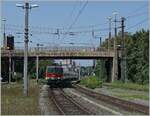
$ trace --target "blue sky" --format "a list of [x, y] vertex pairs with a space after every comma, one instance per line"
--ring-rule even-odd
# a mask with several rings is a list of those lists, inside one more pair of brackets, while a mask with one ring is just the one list
[[[36, 45], [36, 43], [42, 43], [46, 46], [50, 46], [50, 43], [53, 43], [53, 45], [68, 46], [70, 46], [70, 42], [76, 43], [73, 45], [76, 46], [78, 42], [79, 44], [77, 45], [92, 46], [98, 46], [99, 44], [99, 39], [94, 39], [92, 36], [91, 32], [87, 33], [77, 34], [75, 36], [65, 35], [60, 35], [60, 39], [59, 40], [57, 35], [49, 34], [45, 34], [47, 31], [52, 33], [56, 32], [57, 27], [58, 28], [60, 29], [65, 28], [64, 30], [60, 30], [60, 32], [68, 32], [67, 28], [71, 25], [77, 16], [78, 13], [86, 2], [87, 1], [56, 1], [37, 1], [33, 0], [35, 1], [30, 1], [31, 4], [37, 4], [40, 6], [37, 8], [35, 8], [30, 11], [30, 16], [29, 21], [30, 27], [31, 25], [30, 31], [38, 31], [38, 33], [33, 32], [29, 39], [34, 42], [33, 43], [29, 43], [30, 47]], [[118, 12], [118, 21], [121, 16], [127, 17], [130, 16], [132, 17], [126, 19], [126, 27], [125, 30], [127, 31], [133, 33], [138, 30], [142, 28], [143, 28], [147, 29], [149, 24], [148, 23], [148, 0], [146, 1], [123, 1], [89, 1], [80, 15], [76, 22], [70, 30], [70, 32], [74, 32], [77, 31], [82, 32], [87, 30], [91, 31], [97, 29], [101, 29], [108, 28], [108, 17], [111, 16], [114, 11]], [[16, 3], [24, 3], [21, 1], [3, 1], [2, 4], [2, 18], [6, 18], [6, 33], [15, 35], [15, 41], [18, 42], [23, 41], [23, 35], [17, 35], [16, 32], [20, 32], [23, 30], [24, 22], [24, 10], [15, 6]], [[100, 36], [101, 36], [103, 40], [107, 37], [108, 37], [108, 30], [104, 30], [106, 31], [99, 31], [95, 32], [95, 35]], [[87, 65], [91, 64], [91, 60], [87, 61], [81, 61], [82, 63], [81, 64]], [[142, 21], [144, 22], [128, 30], [126, 30], [127, 29], [135, 25]], [[23, 46], [23, 44], [16, 44], [16, 46]], [[81, 28], [78, 28], [74, 29], [75, 27], [79, 27]], [[112, 36], [114, 32], [112, 29]], [[91, 26], [91, 25], [96, 25], [92, 27]], [[82, 28], [80, 27], [84, 27], [86, 28]], [[119, 23], [118, 26], [120, 25]]]

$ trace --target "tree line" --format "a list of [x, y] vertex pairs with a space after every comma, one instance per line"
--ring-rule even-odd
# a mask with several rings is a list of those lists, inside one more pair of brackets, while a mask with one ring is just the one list
[[[149, 30], [146, 30], [142, 29], [138, 31], [132, 34], [132, 33], [125, 32], [125, 41], [126, 59], [126, 64], [127, 66], [126, 73], [127, 77], [126, 75], [128, 81], [131, 82], [142, 84], [148, 84], [149, 80], [149, 64], [148, 66], [149, 60]], [[104, 81], [107, 81], [108, 79], [108, 72], [107, 68], [108, 60], [97, 60], [95, 73], [97, 76], [98, 77]], [[110, 45], [112, 48], [113, 46], [113, 44], [114, 38], [110, 39], [112, 40], [107, 39], [102, 43], [102, 47], [108, 47], [108, 41]], [[122, 40], [121, 37], [121, 32], [119, 32], [116, 39], [116, 45], [121, 45]], [[120, 77], [119, 78], [120, 80]]]

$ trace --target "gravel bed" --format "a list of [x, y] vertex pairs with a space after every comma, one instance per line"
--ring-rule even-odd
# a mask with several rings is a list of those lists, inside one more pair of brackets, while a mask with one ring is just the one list
[[[85, 107], [90, 111], [95, 113], [97, 115], [113, 115], [113, 113], [104, 109], [101, 108], [95, 105], [97, 103], [93, 102], [93, 101], [91, 102], [96, 103], [94, 104], [93, 104], [89, 102], [81, 97], [80, 97], [80, 95], [84, 97], [87, 98], [88, 98], [86, 95], [86, 97], [82, 95], [75, 90], [71, 88], [67, 88], [63, 90], [65, 91], [65, 92], [77, 102], [81, 104]], [[78, 94], [79, 96], [75, 95], [76, 94]], [[73, 94], [74, 92], [75, 94]]]
[[[130, 112], [122, 109], [116, 106], [109, 104], [106, 103], [100, 100], [98, 100], [89, 96], [82, 93], [72, 88], [71, 90], [76, 93], [84, 97], [90, 99], [88, 100], [94, 101], [94, 102], [103, 106], [109, 109], [110, 109], [115, 112], [120, 113], [121, 116], [121, 114], [130, 115], [141, 115], [141, 113], [134, 112]], [[91, 105], [89, 105], [90, 106], [91, 108]], [[99, 108], [101, 109], [100, 106]], [[92, 106], [92, 107], [93, 107], [94, 106]], [[94, 107], [94, 109], [95, 109], [95, 108]], [[106, 115], [106, 114], [105, 113], [105, 115]]]
[[[94, 89], [94, 91], [105, 94], [106, 95], [108, 95], [118, 97], [114, 95], [117, 94], [121, 94], [128, 93], [130, 95], [142, 95], [149, 96], [149, 93], [148, 92], [133, 90], [128, 90], [117, 88], [111, 88], [111, 89], [105, 86], [102, 88], [98, 88]], [[138, 99], [139, 98], [131, 99], [131, 100], [127, 98], [120, 98], [122, 99], [129, 100], [129, 101], [144, 105], [149, 106], [149, 101], [148, 100]]]
[[48, 92], [49, 86], [47, 85], [43, 85], [40, 90], [39, 99], [39, 106], [41, 113], [41, 115], [59, 115], [58, 111], [56, 107], [55, 105], [54, 107], [54, 104], [50, 98], [48, 94]]

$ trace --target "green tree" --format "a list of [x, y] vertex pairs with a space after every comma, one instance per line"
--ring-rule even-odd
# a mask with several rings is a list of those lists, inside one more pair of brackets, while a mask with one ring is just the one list
[[[148, 78], [149, 70], [148, 60], [149, 58], [149, 30], [147, 30], [141, 29], [141, 30], [136, 32], [135, 34], [130, 34], [132, 33], [125, 32], [125, 46], [126, 50], [127, 64], [127, 78], [129, 81], [141, 84], [147, 84], [149, 81], [149, 76]], [[106, 64], [106, 60], [99, 60], [97, 61], [96, 70], [96, 75], [102, 79], [105, 80], [106, 77], [107, 79], [107, 75], [106, 70], [104, 65]], [[103, 47], [107, 48], [108, 42], [108, 40], [112, 48], [113, 46], [114, 37], [110, 40], [106, 39], [102, 44], [102, 48]], [[121, 45], [122, 40], [121, 39], [121, 33], [119, 32], [116, 39], [116, 45]]]
[[149, 78], [148, 77], [148, 71], [149, 69], [148, 64], [148, 60], [149, 54], [148, 53], [149, 43], [148, 45], [149, 41], [149, 32], [148, 30], [146, 31], [143, 29], [139, 31], [132, 35], [132, 39], [131, 40], [129, 44], [128, 42], [127, 51], [127, 59], [128, 57], [127, 64], [127, 69], [128, 69], [127, 73], [128, 79], [134, 82], [136, 82], [142, 84], [148, 83]]
[[104, 81], [108, 80], [107, 79], [106, 69], [105, 65], [106, 61], [104, 60], [97, 60], [97, 63], [95, 71], [96, 76], [100, 79]]

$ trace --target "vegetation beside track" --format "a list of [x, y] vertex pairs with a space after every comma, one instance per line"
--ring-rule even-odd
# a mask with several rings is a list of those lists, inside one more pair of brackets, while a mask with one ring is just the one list
[[94, 89], [98, 87], [102, 87], [102, 81], [100, 80], [95, 76], [89, 76], [91, 77], [86, 77], [82, 79], [81, 78], [80, 84], [92, 89]]
[[10, 84], [6, 84], [1, 86], [1, 111], [2, 115], [40, 115], [40, 112], [38, 108], [38, 101], [39, 91], [39, 87], [36, 83], [35, 80], [31, 80], [30, 83], [29, 92], [29, 96], [27, 97], [26, 98], [23, 94], [23, 84], [22, 82], [18, 83]]
[[125, 99], [130, 100], [140, 99], [141, 100], [147, 100], [145, 101], [149, 100], [149, 96], [142, 94], [126, 93], [116, 93], [118, 94], [113, 94], [114, 96]]
[[[102, 83], [104, 82], [100, 80], [95, 76], [92, 76], [88, 77], [82, 78], [79, 84], [80, 84], [91, 89], [95, 89], [96, 88], [102, 90], [100, 89], [104, 90], [111, 95], [114, 96], [124, 99], [129, 100], [144, 100], [148, 101], [149, 99], [148, 93], [149, 91], [149, 86], [147, 85], [143, 85], [132, 83], [124, 83], [120, 81], [116, 81], [112, 83]], [[104, 87], [105, 85], [105, 88], [101, 88], [103, 84]]]
[[[118, 80], [125, 81], [123, 82], [128, 81], [132, 83], [136, 83], [146, 85], [144, 84], [149, 84], [149, 30], [146, 30], [142, 29], [132, 34], [127, 32], [125, 34], [125, 40], [126, 58], [126, 66], [127, 64], [126, 71], [126, 79], [119, 78], [122, 76], [118, 76]], [[112, 62], [106, 59], [99, 59], [101, 60], [97, 60], [96, 65], [95, 72], [96, 76], [105, 81], [108, 82], [110, 81], [110, 72], [109, 66]], [[112, 48], [114, 43], [114, 38], [110, 39], [105, 39], [101, 46], [107, 48], [108, 44], [109, 43]], [[116, 38], [116, 45], [122, 45], [121, 33], [119, 31]]]
[[149, 89], [149, 85], [147, 84], [148, 85], [144, 85], [133, 83], [131, 83], [127, 82], [129, 83], [124, 83], [120, 81], [115, 81], [117, 82], [109, 83], [104, 83], [103, 85], [107, 86], [111, 88], [116, 88], [127, 89], [134, 90], [143, 91], [147, 91], [148, 93]]

